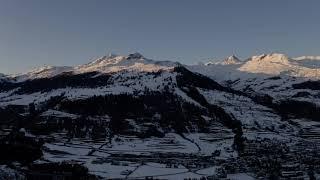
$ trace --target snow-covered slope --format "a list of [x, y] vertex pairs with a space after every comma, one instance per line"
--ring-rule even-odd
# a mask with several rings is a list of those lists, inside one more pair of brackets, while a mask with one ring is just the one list
[[189, 66], [188, 68], [192, 71], [205, 75], [224, 85], [246, 93], [249, 95], [256, 94], [263, 94], [271, 97], [278, 101], [290, 99], [309, 102], [318, 104], [320, 102], [319, 95], [320, 91], [318, 83], [320, 79], [320, 67], [318, 66], [320, 61], [318, 57], [314, 57], [306, 56], [298, 58], [290, 58], [286, 55], [273, 53], [274, 54], [265, 54], [248, 58], [243, 64], [226, 64], [222, 65], [221, 63]]
[[10, 77], [14, 79], [18, 82], [22, 82], [28, 80], [46, 78], [50, 78], [58, 75], [64, 72], [72, 71], [73, 68], [71, 67], [64, 66], [60, 67], [54, 66], [46, 66], [38, 68], [37, 68], [26, 73], [22, 74], [13, 75]]
[[[27, 105], [31, 103], [40, 103], [45, 101], [52, 97], [63, 94], [70, 99], [82, 99], [97, 95], [116, 94], [124, 94], [143, 93], [145, 90], [161, 92], [166, 88], [170, 87], [177, 95], [193, 101], [185, 95], [182, 91], [178, 89], [176, 79], [177, 73], [173, 72], [175, 67], [181, 66], [179, 63], [164, 61], [156, 61], [148, 59], [137, 53], [126, 56], [117, 56], [113, 55], [105, 56], [87, 64], [74, 67], [56, 67], [48, 66], [31, 71], [25, 74], [18, 75], [13, 77], [15, 83], [21, 83], [21, 85], [17, 84], [16, 90], [14, 85], [9, 84], [10, 91], [1, 93], [0, 100], [0, 106], [12, 104]], [[41, 80], [34, 83], [34, 79]], [[20, 93], [21, 89], [25, 93]], [[31, 82], [23, 83], [28, 80]], [[94, 84], [95, 81], [100, 84]], [[74, 80], [77, 83], [74, 85]], [[26, 90], [29, 93], [25, 94]], [[91, 82], [86, 82], [88, 80]]]
[[[216, 91], [217, 90], [212, 91], [204, 89], [199, 89], [199, 91], [207, 100], [211, 104], [218, 105], [224, 109], [227, 112], [233, 116], [237, 119], [240, 120], [244, 129], [253, 129], [259, 127], [260, 130], [268, 130], [273, 129], [279, 132], [293, 132], [294, 130], [293, 126], [284, 121], [281, 121], [281, 117], [272, 109], [254, 102], [253, 100], [247, 97], [226, 92]], [[281, 129], [281, 126], [286, 127]]]

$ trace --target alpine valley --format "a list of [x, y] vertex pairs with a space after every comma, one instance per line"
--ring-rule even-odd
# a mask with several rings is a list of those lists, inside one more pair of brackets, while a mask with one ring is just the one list
[[306, 56], [293, 58], [277, 53], [254, 56], [242, 61], [233, 55], [220, 62], [209, 62], [205, 64], [185, 65], [176, 62], [151, 60], [137, 53], [125, 56], [111, 55], [102, 57], [90, 63], [73, 67], [58, 67], [48, 66], [36, 69], [29, 72], [15, 75], [0, 75], [0, 179], [191, 179], [320, 179], [320, 56]]

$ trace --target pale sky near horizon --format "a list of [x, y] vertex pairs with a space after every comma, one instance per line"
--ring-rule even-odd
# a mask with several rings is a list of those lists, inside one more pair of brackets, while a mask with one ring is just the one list
[[158, 60], [171, 60], [189, 64], [210, 59], [222, 59], [233, 54], [241, 58], [246, 58], [253, 55], [274, 52], [286, 53], [290, 56], [313, 55], [320, 55], [320, 22], [320, 0], [270, 0], [266, 1], [248, 0], [161, 0], [157, 1], [145, 0], [0, 0], [0, 73], [13, 73], [26, 71], [32, 68], [44, 65], [73, 65], [84, 64], [97, 57], [102, 56], [111, 52], [123, 55], [135, 52], [140, 52], [146, 57]]

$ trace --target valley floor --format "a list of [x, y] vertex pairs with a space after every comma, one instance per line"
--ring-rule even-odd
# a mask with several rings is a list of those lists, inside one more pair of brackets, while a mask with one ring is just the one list
[[[58, 133], [36, 136], [29, 133], [23, 128], [19, 131], [26, 137], [32, 139], [43, 139], [44, 144], [41, 149], [43, 155], [32, 163], [46, 168], [45, 164], [59, 163], [78, 164], [88, 169], [88, 173], [98, 178], [107, 179], [170, 179], [175, 180], [191, 178], [196, 179], [251, 179], [264, 178], [271, 179], [277, 177], [281, 179], [299, 178], [306, 179], [319, 178], [320, 170], [320, 123], [315, 121], [301, 120], [293, 120], [301, 130], [293, 133], [284, 133], [247, 129], [243, 129], [244, 145], [242, 151], [235, 151], [234, 146], [234, 134], [231, 130], [222, 128], [212, 129], [210, 133], [188, 133], [182, 134], [168, 133], [162, 138], [157, 137], [141, 138], [134, 136], [117, 135], [111, 138], [92, 140], [88, 138], [69, 138], [67, 133]], [[33, 177], [43, 177], [43, 175], [55, 177], [56, 174], [46, 173], [36, 170], [25, 171], [25, 167], [11, 162], [11, 167], [1, 166], [0, 172], [10, 178], [19, 179], [19, 173], [15, 175], [15, 171], [29, 174]], [[0, 132], [4, 138], [11, 129], [4, 129]], [[63, 177], [68, 174], [58, 174]]]
[[102, 140], [97, 142], [78, 139], [74, 139], [69, 141], [61, 134], [54, 134], [55, 142], [44, 144], [44, 157], [36, 163], [71, 161], [80, 163], [89, 169], [89, 173], [105, 178], [122, 178], [131, 179], [151, 177], [165, 179], [173, 179], [198, 178], [216, 175], [216, 170], [221, 167], [215, 164], [215, 159], [211, 158], [214, 152], [219, 152], [221, 160], [224, 161], [228, 159], [237, 157], [237, 153], [232, 148], [233, 139], [221, 139], [221, 134], [185, 134], [184, 137], [174, 133], [169, 133], [163, 138], [153, 138], [141, 139], [131, 136], [118, 136], [112, 139], [111, 142]]

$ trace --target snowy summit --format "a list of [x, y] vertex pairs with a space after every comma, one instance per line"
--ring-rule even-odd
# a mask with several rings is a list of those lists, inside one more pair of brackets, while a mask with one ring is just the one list
[[242, 64], [243, 62], [234, 55], [230, 56], [220, 63], [223, 65], [231, 65]]

